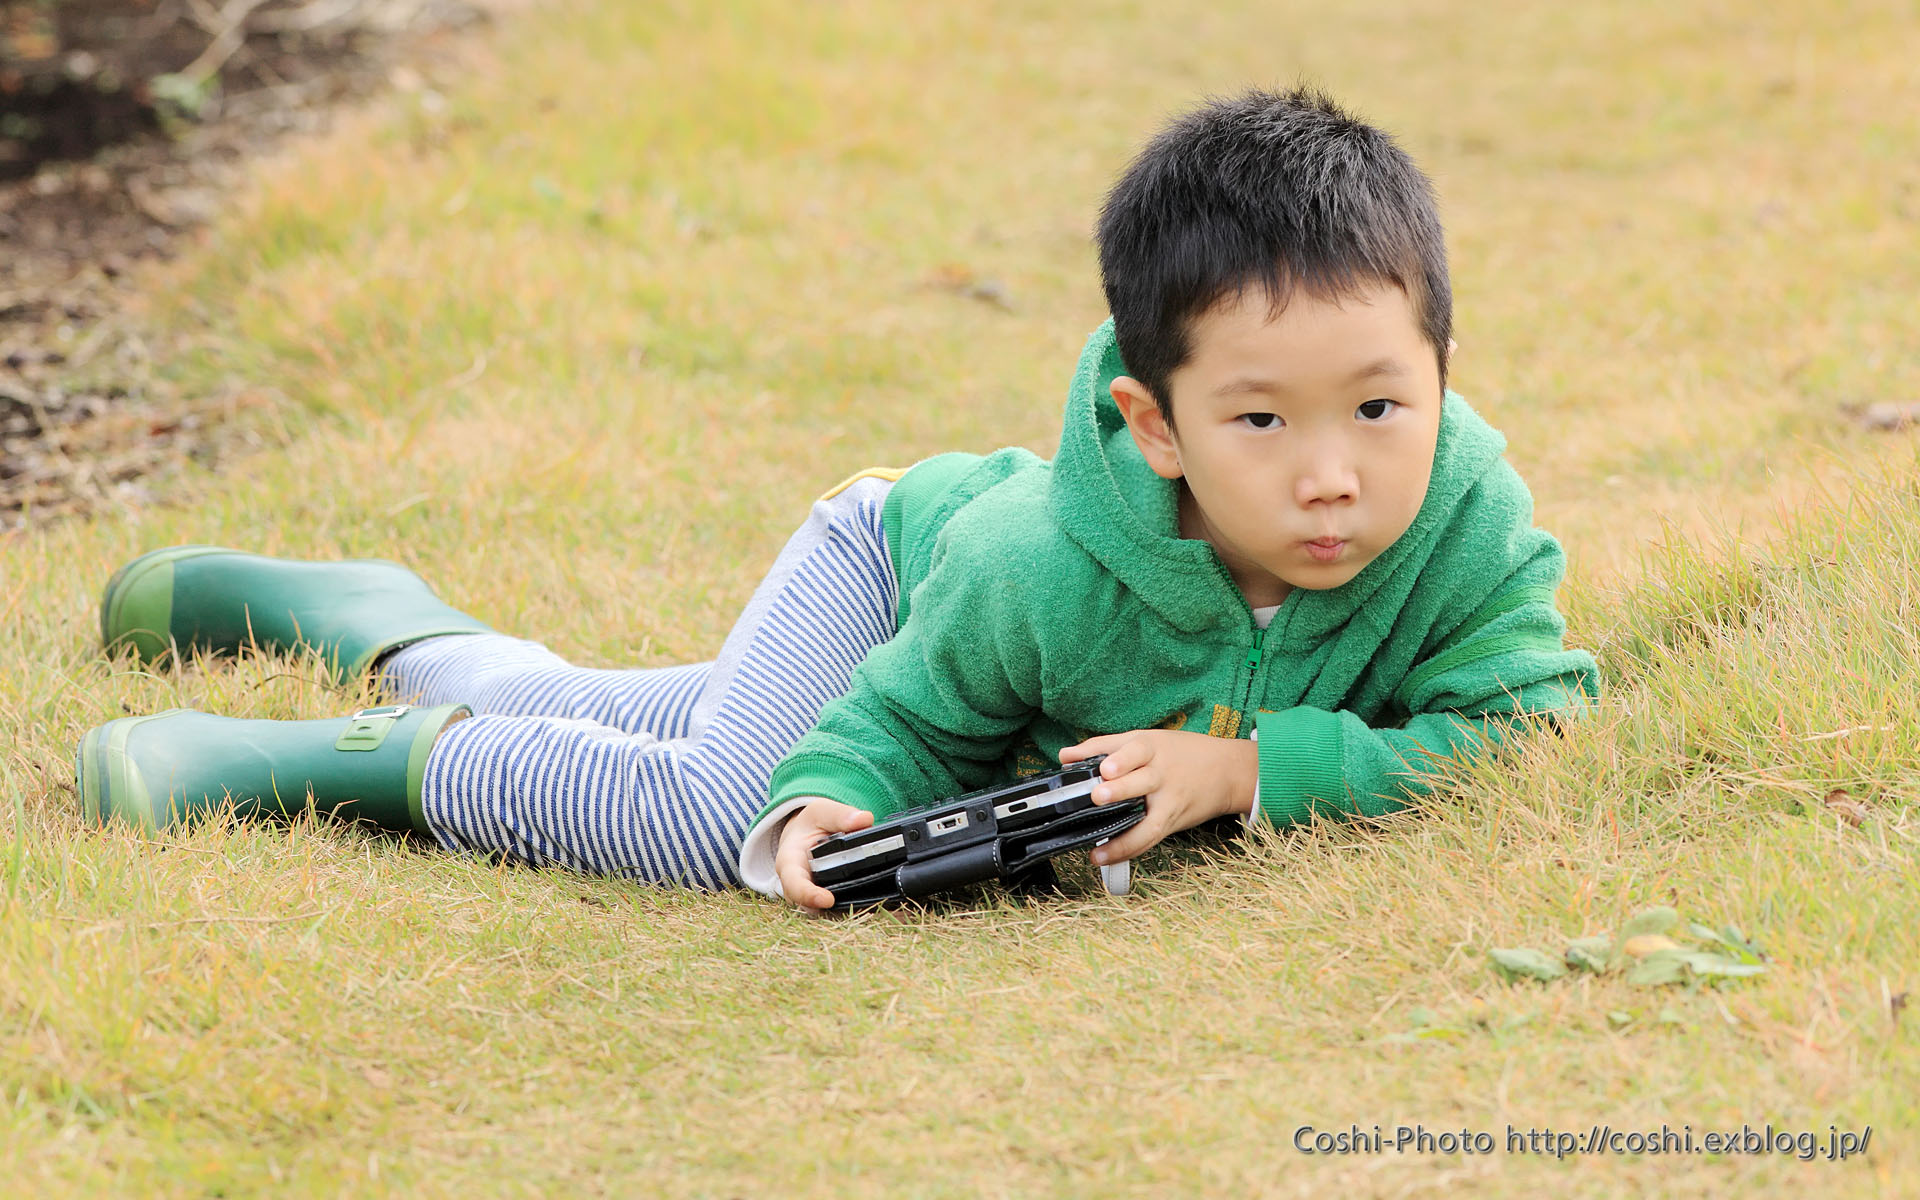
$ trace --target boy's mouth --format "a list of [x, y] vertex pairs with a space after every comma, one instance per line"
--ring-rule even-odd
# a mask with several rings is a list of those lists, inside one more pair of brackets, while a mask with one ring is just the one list
[[1344, 550], [1346, 543], [1343, 539], [1328, 537], [1308, 541], [1304, 543], [1308, 553], [1318, 561], [1324, 563], [1330, 563], [1337, 559]]

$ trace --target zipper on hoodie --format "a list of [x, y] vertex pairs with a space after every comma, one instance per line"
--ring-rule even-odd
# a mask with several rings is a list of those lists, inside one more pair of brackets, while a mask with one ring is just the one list
[[1241, 706], [1242, 714], [1242, 727], [1250, 729], [1254, 711], [1253, 696], [1263, 656], [1263, 649], [1267, 628], [1256, 626], [1254, 630], [1254, 638], [1246, 660], [1246, 667], [1248, 674], [1245, 691], [1245, 698]]

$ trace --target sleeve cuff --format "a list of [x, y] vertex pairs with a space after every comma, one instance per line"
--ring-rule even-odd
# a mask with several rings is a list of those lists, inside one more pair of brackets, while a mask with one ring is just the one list
[[794, 798], [825, 796], [873, 813], [877, 822], [895, 814], [899, 808], [891, 795], [866, 770], [833, 756], [815, 752], [791, 756], [776, 767], [768, 787], [770, 802], [756, 822]]
[[749, 830], [739, 853], [738, 870], [743, 886], [774, 899], [784, 899], [784, 893], [775, 869], [775, 852], [780, 834], [788, 820], [814, 797], [800, 796], [771, 807], [764, 812]]
[[1300, 706], [1282, 711], [1257, 714], [1255, 733], [1259, 748], [1259, 775], [1250, 820], [1263, 819], [1277, 826], [1310, 821], [1317, 802], [1343, 812], [1345, 791], [1342, 769], [1343, 734], [1341, 714], [1307, 706]]

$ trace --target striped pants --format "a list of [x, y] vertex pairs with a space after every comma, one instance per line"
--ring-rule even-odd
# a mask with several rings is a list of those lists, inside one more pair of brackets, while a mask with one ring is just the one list
[[436, 841], [452, 851], [501, 853], [517, 860], [664, 884], [714, 888], [738, 884], [737, 856], [749, 823], [765, 803], [771, 772], [829, 701], [845, 693], [852, 672], [870, 649], [895, 633], [898, 588], [880, 519], [889, 481], [868, 476], [819, 501], [781, 553], [713, 662], [648, 670], [602, 670], [574, 667], [537, 644], [499, 635], [458, 635], [429, 639], [398, 650], [382, 667], [382, 683], [397, 701], [472, 704], [476, 715], [446, 729], [424, 766], [423, 813]]

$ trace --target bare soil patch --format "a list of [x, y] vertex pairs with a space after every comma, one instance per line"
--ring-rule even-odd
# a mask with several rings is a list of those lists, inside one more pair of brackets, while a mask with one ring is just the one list
[[421, 69], [447, 53], [451, 37], [487, 18], [482, 0], [0, 0], [0, 529], [100, 506], [142, 502], [154, 476], [188, 459], [212, 461], [250, 434], [226, 421], [243, 397], [181, 394], [152, 369], [165, 354], [127, 313], [128, 275], [141, 260], [169, 258], [225, 205], [248, 162], [287, 137], [322, 130], [341, 107], [385, 86], [425, 87]]

